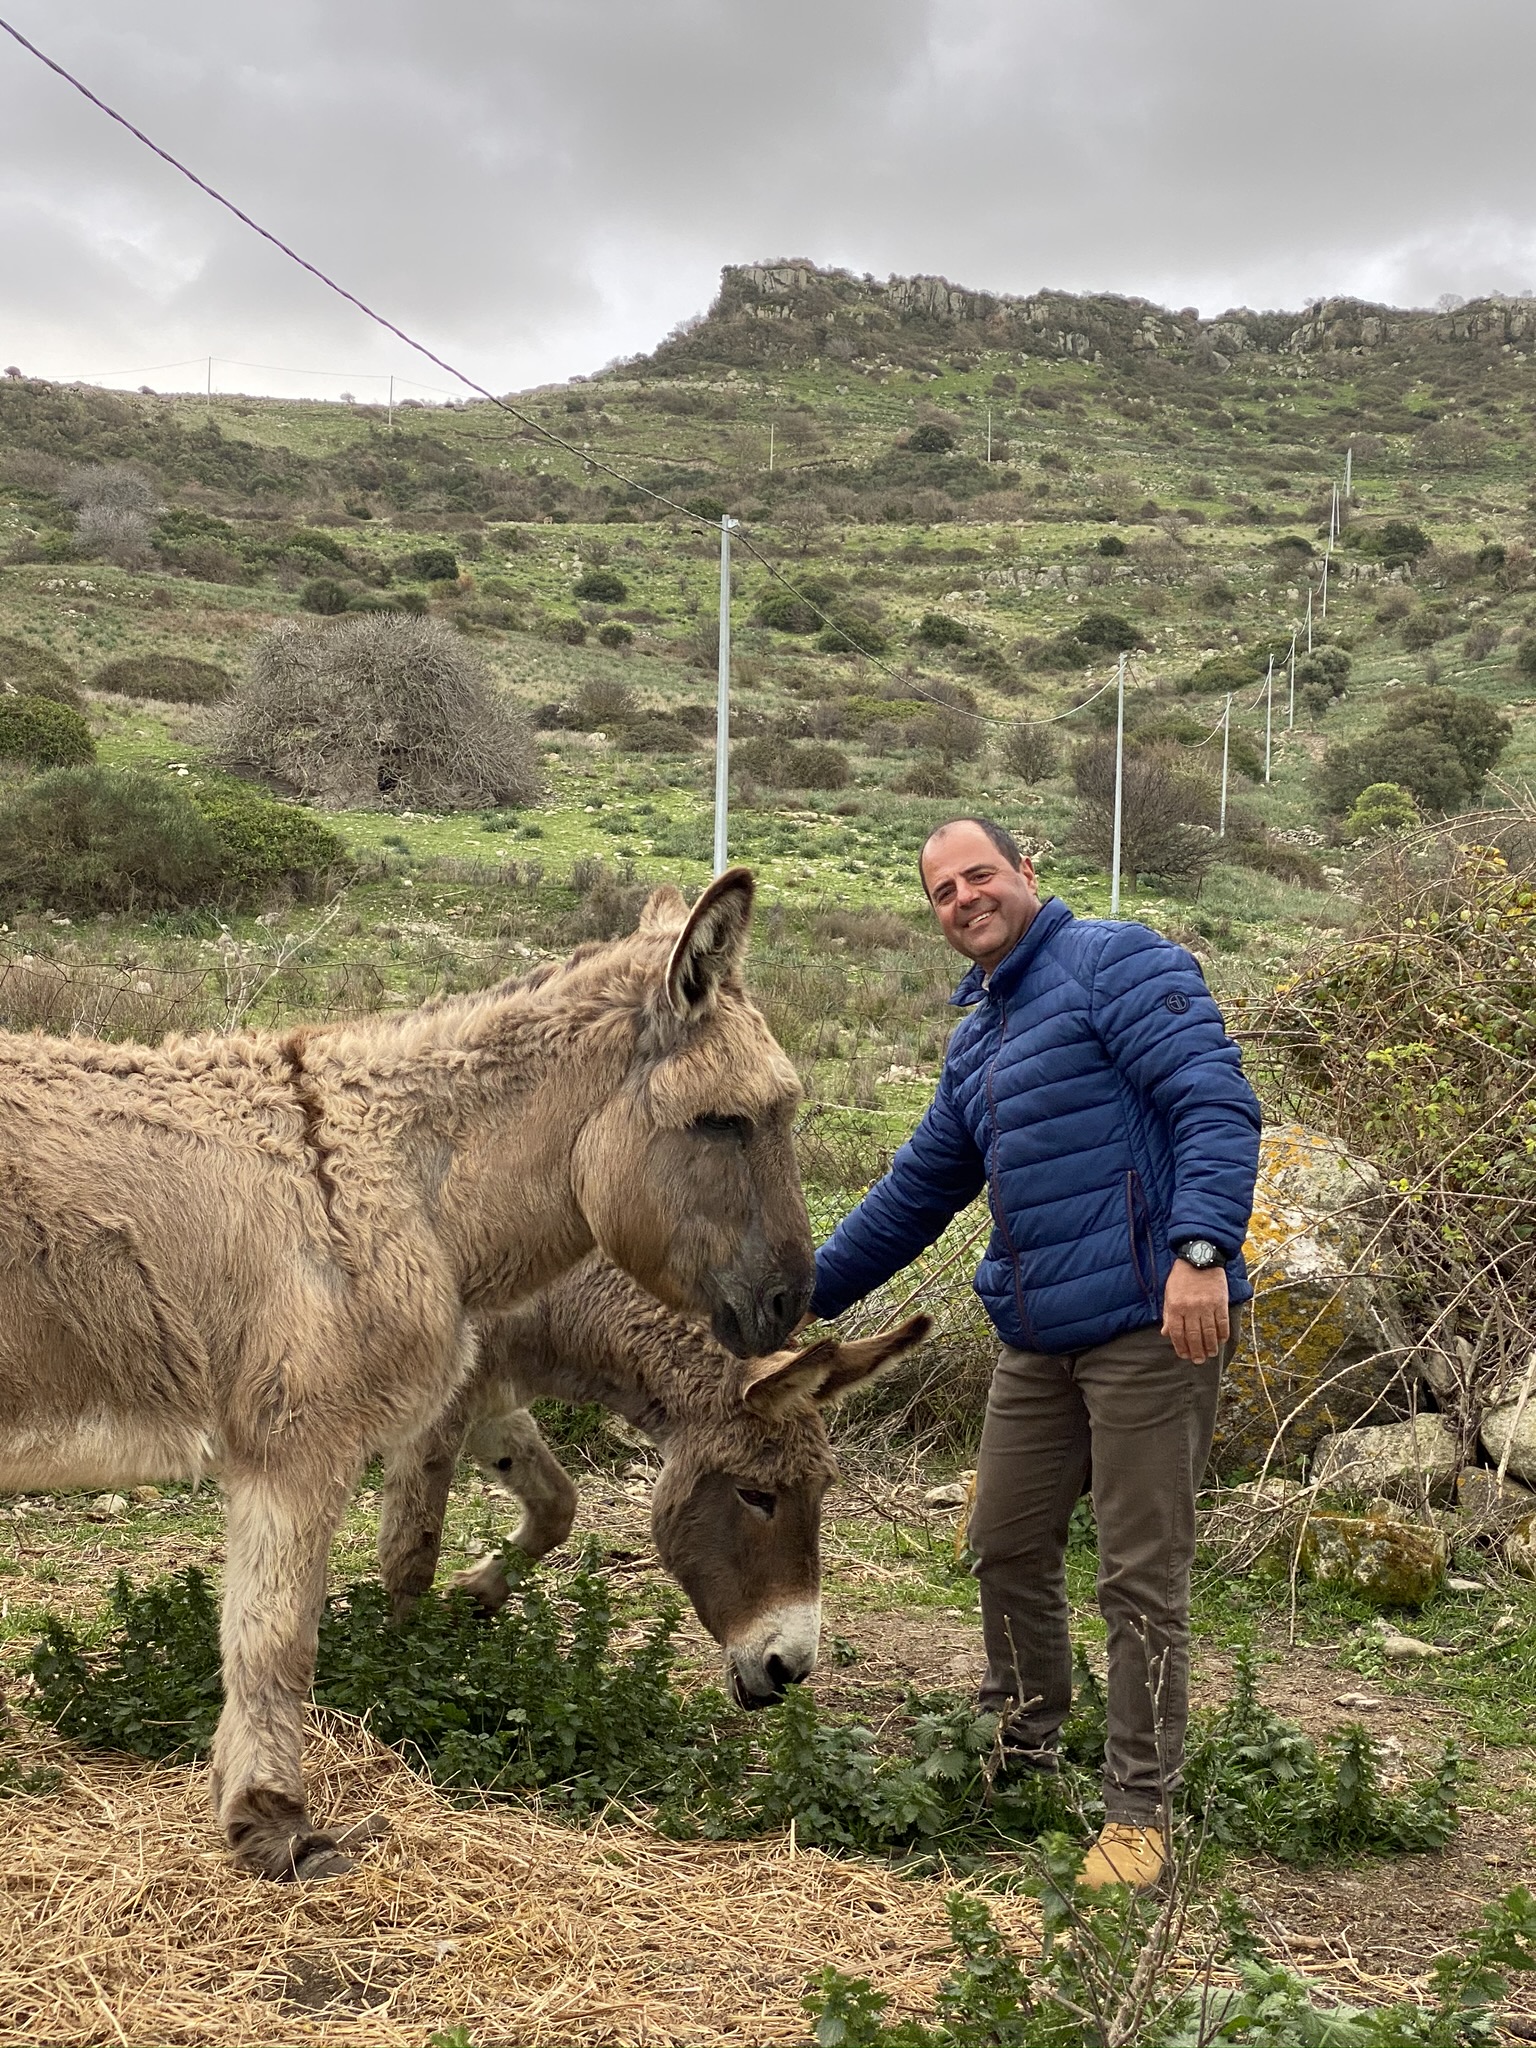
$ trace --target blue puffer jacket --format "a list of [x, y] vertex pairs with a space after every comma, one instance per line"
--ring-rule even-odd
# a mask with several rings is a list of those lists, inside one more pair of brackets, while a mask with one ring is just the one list
[[1231, 1301], [1252, 1296], [1242, 1255], [1256, 1178], [1261, 1112], [1193, 956], [1143, 925], [1074, 918], [1062, 901], [1048, 900], [985, 987], [979, 967], [965, 977], [952, 1001], [976, 1009], [954, 1029], [934, 1102], [887, 1172], [818, 1253], [815, 1314], [832, 1318], [911, 1262], [986, 1185], [994, 1228], [974, 1285], [1001, 1337], [1016, 1348], [1058, 1353], [1082, 1350], [1160, 1320], [1162, 1292], [1177, 1243], [1204, 1236], [1227, 1253]]

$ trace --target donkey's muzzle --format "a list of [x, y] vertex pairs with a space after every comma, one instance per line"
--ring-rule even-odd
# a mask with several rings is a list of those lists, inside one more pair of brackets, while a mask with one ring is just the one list
[[791, 1685], [802, 1683], [812, 1675], [817, 1662], [820, 1628], [820, 1602], [813, 1600], [784, 1606], [760, 1616], [743, 1637], [727, 1645], [726, 1662], [731, 1691], [738, 1705], [749, 1710], [780, 1702]]
[[814, 1289], [814, 1268], [794, 1276], [780, 1269], [754, 1287], [726, 1278], [718, 1284], [710, 1328], [716, 1339], [739, 1358], [763, 1357], [783, 1347], [808, 1309]]

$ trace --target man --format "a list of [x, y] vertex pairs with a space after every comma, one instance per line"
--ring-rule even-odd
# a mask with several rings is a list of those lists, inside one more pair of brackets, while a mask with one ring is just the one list
[[974, 964], [951, 1000], [972, 1012], [954, 1028], [934, 1102], [890, 1168], [818, 1254], [814, 1315], [832, 1319], [908, 1264], [985, 1186], [994, 1228], [974, 1284], [1002, 1340], [981, 1440], [970, 1540], [976, 1554], [987, 1664], [981, 1703], [1008, 1715], [1007, 1740], [1022, 1765], [1054, 1770], [1058, 1732], [1072, 1701], [1064, 1561], [1071, 1509], [1091, 1484], [1100, 1548], [1098, 1595], [1108, 1628], [1108, 1734], [1104, 1780], [1106, 1823], [1081, 1872], [1084, 1884], [1155, 1886], [1165, 1867], [1164, 1801], [1177, 1785], [1187, 1716], [1189, 1591], [1197, 1489], [1211, 1445], [1220, 1373], [1235, 1347], [1233, 1307], [1252, 1296], [1242, 1256], [1257, 1170], [1260, 1108], [1193, 957], [1141, 924], [1076, 919], [1059, 899], [1040, 900], [1034, 870], [1007, 832], [987, 819], [958, 818], [936, 828], [920, 852], [920, 878], [947, 942]]

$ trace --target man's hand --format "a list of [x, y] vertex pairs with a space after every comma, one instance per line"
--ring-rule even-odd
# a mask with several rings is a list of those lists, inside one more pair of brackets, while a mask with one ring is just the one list
[[1230, 1335], [1230, 1322], [1227, 1273], [1222, 1265], [1201, 1271], [1179, 1257], [1175, 1259], [1164, 1291], [1162, 1333], [1171, 1341], [1179, 1358], [1198, 1364], [1214, 1357]]

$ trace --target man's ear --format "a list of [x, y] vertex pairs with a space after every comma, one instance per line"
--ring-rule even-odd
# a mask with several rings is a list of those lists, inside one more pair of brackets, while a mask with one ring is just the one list
[[771, 1419], [808, 1400], [819, 1405], [833, 1405], [855, 1389], [869, 1382], [930, 1336], [934, 1319], [921, 1313], [894, 1328], [868, 1338], [844, 1342], [827, 1337], [799, 1351], [784, 1350], [748, 1363], [743, 1391], [743, 1403], [757, 1415]]

